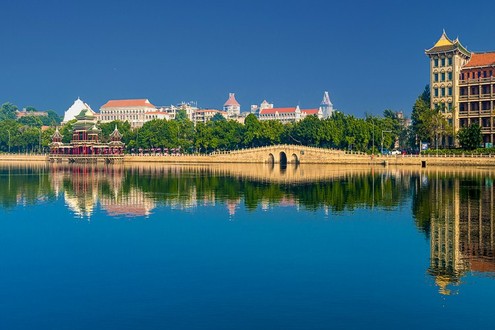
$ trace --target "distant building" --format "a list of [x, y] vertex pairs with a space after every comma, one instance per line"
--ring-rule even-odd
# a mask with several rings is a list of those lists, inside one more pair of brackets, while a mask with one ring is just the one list
[[83, 102], [79, 97], [78, 99], [74, 101], [73, 105], [66, 110], [64, 114], [63, 122], [61, 123], [66, 123], [76, 118], [76, 116], [80, 114], [82, 110], [86, 110], [90, 111], [93, 115], [97, 115], [96, 114], [87, 103]]
[[[147, 99], [129, 99], [125, 100], [110, 100], [100, 108], [100, 120], [102, 123], [111, 122], [115, 120], [124, 121], [128, 121], [131, 125], [132, 128], [140, 127], [147, 121], [152, 120], [153, 116], [166, 116], [166, 114], [159, 114], [155, 106]], [[149, 114], [154, 113], [156, 114]]]
[[316, 115], [319, 119], [323, 119], [323, 113], [321, 109], [300, 109], [299, 106], [294, 107], [282, 108], [274, 108], [272, 103], [269, 107], [260, 107], [258, 116], [259, 120], [275, 120], [279, 121], [283, 123], [295, 122], [299, 121], [303, 119], [309, 115]]
[[324, 94], [323, 99], [320, 105], [320, 109], [322, 110], [323, 116], [324, 118], [328, 118], [332, 116], [333, 112], [334, 111], [332, 101], [331, 103], [328, 91], [325, 91]]
[[226, 101], [224, 105], [223, 110], [226, 111], [229, 118], [239, 116], [241, 111], [240, 105], [237, 101], [234, 93], [229, 93], [229, 97], [227, 101]]
[[16, 118], [18, 119], [24, 117], [30, 116], [35, 117], [43, 117], [48, 116], [48, 113], [44, 111], [27, 111], [24, 107], [21, 111], [17, 110], [16, 113]]
[[193, 116], [193, 122], [196, 123], [201, 122], [205, 123], [213, 118], [216, 114], [220, 114], [221, 115], [226, 119], [228, 118], [228, 115], [226, 111], [224, 111], [213, 109], [198, 109], [194, 111]]

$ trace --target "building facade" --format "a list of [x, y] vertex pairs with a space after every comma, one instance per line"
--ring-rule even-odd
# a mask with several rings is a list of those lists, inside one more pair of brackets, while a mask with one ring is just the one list
[[[489, 147], [493, 145], [495, 138], [495, 132], [494, 117], [492, 113], [495, 109], [495, 52], [477, 53], [471, 52], [464, 47], [458, 39], [451, 40], [444, 31], [442, 35], [433, 47], [424, 52], [430, 57], [430, 81], [431, 107], [442, 109], [455, 134], [461, 128], [477, 123], [481, 126], [484, 146]], [[454, 144], [453, 140], [448, 144]]]
[[224, 111], [213, 109], [198, 109], [194, 111], [193, 116], [193, 122], [196, 123], [200, 122], [205, 123], [209, 121], [217, 114], [219, 114], [226, 119], [228, 118], [228, 115], [226, 111]]
[[129, 99], [125, 100], [110, 100], [100, 108], [100, 120], [102, 123], [111, 122], [115, 120], [124, 121], [122, 122], [128, 121], [132, 128], [140, 127], [147, 121], [154, 119], [158, 119], [158, 115], [165, 117], [165, 113], [161, 114], [157, 114], [157, 108], [147, 99]]
[[323, 113], [321, 108], [309, 109], [300, 109], [299, 106], [294, 107], [280, 108], [274, 108], [273, 104], [269, 104], [269, 107], [263, 107], [263, 103], [259, 110], [258, 117], [259, 121], [268, 120], [276, 120], [285, 123], [296, 122], [302, 120], [306, 117], [310, 115], [314, 115], [321, 119], [323, 118]]

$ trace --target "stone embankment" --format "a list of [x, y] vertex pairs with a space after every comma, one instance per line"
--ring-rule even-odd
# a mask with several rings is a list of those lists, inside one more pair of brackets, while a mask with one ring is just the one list
[[48, 159], [48, 155], [30, 154], [0, 154], [0, 161], [4, 161], [25, 162], [47, 162], [49, 158]]
[[[402, 155], [374, 156], [353, 152], [346, 152], [338, 150], [289, 145], [271, 146], [224, 152], [217, 152], [205, 155], [124, 155], [124, 163], [158, 163], [181, 164], [271, 164], [323, 164], [346, 165], [383, 165], [387, 166], [402, 165], [426, 167], [427, 166], [495, 166], [495, 155]], [[37, 162], [45, 162], [49, 160], [48, 155], [20, 154], [0, 154], [0, 161]]]

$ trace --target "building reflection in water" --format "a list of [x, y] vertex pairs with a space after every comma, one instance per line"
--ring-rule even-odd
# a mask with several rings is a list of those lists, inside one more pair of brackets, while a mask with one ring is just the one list
[[433, 276], [441, 294], [447, 295], [458, 292], [455, 287], [461, 284], [461, 280], [469, 271], [493, 277], [495, 273], [495, 230], [494, 207], [494, 189], [490, 177], [479, 175], [472, 176], [453, 176], [449, 178], [432, 176], [428, 177], [428, 187], [430, 198], [425, 201], [431, 204], [430, 242], [431, 246], [429, 274]]
[[123, 186], [124, 178], [124, 170], [122, 166], [88, 165], [90, 166], [53, 164], [50, 168], [52, 185], [57, 195], [63, 194], [66, 205], [77, 217], [90, 219], [98, 204], [105, 211], [111, 216], [124, 216], [128, 217], [143, 216], [149, 216], [156, 205], [152, 198], [147, 198], [143, 192], [136, 187], [129, 187], [125, 190]]

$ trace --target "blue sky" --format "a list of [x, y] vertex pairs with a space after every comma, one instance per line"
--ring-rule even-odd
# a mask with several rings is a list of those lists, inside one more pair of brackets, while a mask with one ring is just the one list
[[[451, 38], [458, 36], [463, 44], [471, 51], [495, 50], [495, 29], [491, 28], [495, 2], [468, 2], [394, 1], [352, 2], [336, 1], [243, 1], [92, 1], [0, 1], [0, 103], [9, 101], [21, 107], [34, 106], [39, 109], [52, 109], [60, 113], [66, 110], [78, 96], [97, 110], [109, 99], [148, 98], [154, 105], [165, 105], [194, 100], [202, 107], [221, 108], [230, 92], [235, 92], [243, 111], [248, 111], [250, 105], [266, 99], [278, 106], [292, 106], [298, 104], [305, 108], [318, 106], [324, 90], [328, 90], [335, 107], [346, 113], [362, 117], [365, 113], [380, 114], [386, 109], [402, 110], [409, 115], [414, 100], [428, 82], [428, 61], [423, 50], [432, 46], [445, 28]], [[445, 13], [441, 16], [435, 14], [440, 6]]]

